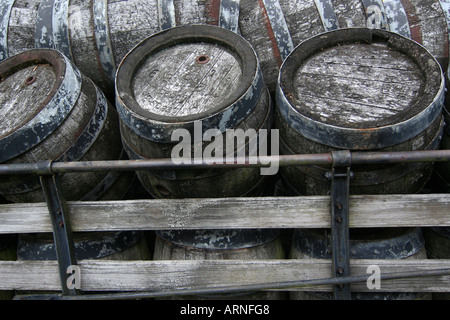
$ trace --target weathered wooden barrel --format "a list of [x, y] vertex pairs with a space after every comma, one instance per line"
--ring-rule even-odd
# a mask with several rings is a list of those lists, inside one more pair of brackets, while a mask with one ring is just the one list
[[[17, 235], [0, 235], [0, 261], [15, 261], [16, 259]], [[11, 300], [15, 293], [11, 290], [0, 290], [0, 300]]]
[[240, 0], [240, 33], [252, 44], [260, 59], [266, 83], [271, 90], [275, 91], [279, 68], [286, 57], [297, 45], [309, 38], [324, 32], [335, 30], [341, 28], [362, 27], [379, 28], [398, 33], [422, 44], [433, 54], [446, 70], [448, 65], [449, 47], [448, 27], [449, 5], [448, 1], [428, 0], [374, 0], [272, 0]]
[[148, 36], [173, 26], [194, 23], [214, 24], [236, 29], [239, 10], [235, 10], [236, 5], [234, 1], [202, 1], [130, 0], [126, 1], [102, 0], [3, 0], [0, 4], [0, 60], [32, 48], [50, 48], [57, 49], [73, 60], [76, 65], [103, 90], [108, 97], [114, 97], [114, 79], [116, 67], [128, 51]]
[[[189, 25], [169, 29], [156, 34], [143, 41], [126, 55], [118, 68], [116, 79], [116, 107], [120, 117], [122, 142], [131, 159], [169, 158], [187, 163], [214, 157], [220, 162], [226, 157], [258, 155], [258, 148], [256, 144], [260, 129], [271, 129], [273, 108], [268, 90], [263, 81], [256, 54], [248, 42], [235, 33], [215, 26], [201, 25]], [[263, 177], [259, 168], [189, 170], [139, 171], [138, 175], [143, 186], [156, 198], [165, 198], [241, 196], [262, 183]], [[241, 132], [243, 139], [228, 134]], [[186, 148], [179, 150], [182, 143]], [[264, 143], [261, 137], [259, 143]]]
[[[116, 160], [126, 156], [121, 143], [117, 111], [110, 105], [100, 89], [88, 78], [81, 73], [65, 56], [53, 49], [34, 49], [11, 57], [0, 63], [0, 116], [2, 120], [0, 124], [0, 162], [4, 164], [31, 163], [42, 161], [69, 161]], [[91, 173], [61, 173], [61, 184], [64, 197], [68, 200], [95, 200], [104, 196], [110, 199], [119, 198], [129, 187], [129, 182], [132, 177], [129, 173], [103, 172]], [[16, 175], [0, 177], [0, 193], [8, 200], [16, 202], [29, 202], [44, 201], [44, 196], [37, 175]]]
[[[450, 192], [450, 162], [437, 162], [434, 169], [432, 182], [435, 191], [442, 192]], [[445, 124], [444, 131], [440, 145], [440, 149], [445, 150], [450, 150], [450, 111], [449, 113], [450, 107], [449, 103], [446, 99], [446, 103], [443, 109], [444, 118]], [[450, 97], [447, 93], [447, 99]]]
[[[275, 124], [280, 131], [280, 154], [327, 153], [333, 150], [370, 151], [409, 151], [439, 149], [444, 123], [441, 111], [444, 102], [445, 90], [442, 70], [435, 58], [420, 44], [392, 32], [362, 28], [349, 28], [328, 32], [305, 41], [292, 52], [281, 68], [277, 90]], [[354, 177], [351, 182], [351, 193], [414, 193], [419, 191], [429, 179], [433, 168], [432, 163], [352, 166]], [[326, 194], [329, 190], [329, 182], [325, 175], [329, 168], [316, 166], [281, 168], [280, 172], [285, 180], [301, 194]]]
[[[422, 232], [420, 228], [385, 228], [381, 229], [350, 229], [349, 246], [350, 259], [426, 259], [425, 243]], [[291, 251], [290, 256], [291, 259], [331, 259], [331, 237], [329, 229], [294, 229]], [[363, 292], [351, 292], [351, 300], [400, 300], [423, 299], [428, 300], [432, 296], [428, 293], [364, 292]], [[290, 292], [290, 298], [294, 300], [326, 300], [333, 299], [333, 294], [325, 292]]]
[[[176, 230], [162, 231], [157, 231], [156, 236], [154, 256], [154, 260], [244, 260], [267, 259], [284, 259], [284, 252], [278, 230], [271, 230], [200, 230], [180, 231]], [[225, 294], [219, 294], [183, 297], [183, 299], [231, 299], [236, 300], [247, 299], [270, 300], [287, 298], [285, 292], [252, 292]], [[204, 279], [206, 286], [209, 279]], [[174, 300], [178, 297], [170, 297]]]

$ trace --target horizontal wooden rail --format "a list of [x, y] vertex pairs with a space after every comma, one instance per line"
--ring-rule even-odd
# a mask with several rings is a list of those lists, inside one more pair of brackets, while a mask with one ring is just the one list
[[[206, 288], [215, 288], [227, 286], [235, 286], [251, 284], [265, 284], [269, 283], [311, 279], [323, 279], [331, 277], [331, 260], [306, 260], [286, 259], [284, 260], [192, 260], [148, 261], [118, 261], [82, 260], [77, 263], [80, 269], [82, 291], [143, 291]], [[0, 261], [0, 290], [49, 290], [60, 291], [61, 287], [59, 278], [57, 261]], [[351, 260], [351, 275], [369, 275], [368, 267], [374, 265], [379, 266], [381, 273], [413, 272], [418, 271], [444, 269], [450, 268], [450, 260]], [[404, 279], [382, 280], [379, 292], [450, 292], [450, 276], [440, 276], [415, 277]], [[310, 286], [298, 288], [285, 288], [281, 291], [331, 291], [333, 286]], [[367, 288], [366, 282], [352, 284], [352, 292], [374, 292]]]
[[[159, 199], [98, 202], [68, 202], [71, 223], [73, 231], [161, 230], [168, 229], [224, 229], [269, 228], [279, 229], [296, 228], [330, 228], [330, 200], [328, 196], [309, 196], [307, 197], [270, 197], [248, 198], [188, 199], [163, 200]], [[350, 197], [350, 228], [450, 226], [450, 197], [446, 194], [419, 194], [415, 195], [356, 195]], [[0, 234], [17, 233], [32, 233], [53, 232], [46, 203], [36, 203], [32, 204], [0, 204]]]

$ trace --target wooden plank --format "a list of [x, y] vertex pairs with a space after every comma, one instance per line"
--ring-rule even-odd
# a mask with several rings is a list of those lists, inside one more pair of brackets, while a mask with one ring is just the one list
[[[164, 199], [99, 202], [68, 202], [73, 231], [100, 231], [190, 229], [270, 228], [278, 229], [301, 228], [329, 228], [329, 196], [311, 196], [307, 197], [276, 197], [201, 199]], [[355, 195], [350, 197], [350, 227], [359, 228], [386, 227], [409, 227], [450, 226], [450, 197], [446, 194], [418, 194], [414, 195]], [[52, 232], [50, 219], [45, 203], [23, 204], [0, 204], [0, 234], [15, 233]]]
[[[286, 260], [178, 260], [144, 261], [101, 261], [87, 260], [79, 261], [81, 286], [81, 291], [140, 291], [182, 289], [209, 288], [302, 280], [331, 278], [331, 260], [302, 260], [288, 259]], [[0, 261], [0, 290], [60, 290], [60, 282], [58, 274], [58, 266], [56, 261]], [[444, 269], [450, 268], [450, 260], [351, 260], [351, 275], [369, 277], [372, 273], [368, 271], [369, 266], [378, 265], [382, 274]], [[450, 292], [450, 276], [433, 276], [388, 280], [381, 280], [381, 292]], [[312, 286], [308, 287], [283, 289], [283, 291], [332, 291], [332, 286]], [[365, 292], [370, 291], [367, 287], [366, 282], [352, 284], [352, 292]]]

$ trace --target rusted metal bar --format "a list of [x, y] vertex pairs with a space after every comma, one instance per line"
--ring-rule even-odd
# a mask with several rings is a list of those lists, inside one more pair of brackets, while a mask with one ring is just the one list
[[[24, 295], [18, 295], [14, 298], [17, 300], [76, 300], [104, 300], [135, 299], [177, 296], [185, 296], [211, 294], [222, 294], [236, 292], [240, 292], [297, 288], [312, 286], [349, 284], [363, 282], [367, 282], [371, 275], [358, 275], [354, 276], [337, 277], [321, 279], [295, 280], [291, 281], [229, 286], [212, 288], [179, 289], [143, 292], [130, 292], [90, 294], [74, 296], [63, 296], [58, 294]], [[380, 281], [398, 279], [405, 279], [419, 277], [446, 276], [450, 275], [450, 269], [438, 269], [434, 270], [426, 270], [380, 274]]]
[[[268, 167], [273, 163], [283, 166], [333, 165], [333, 159], [331, 153], [325, 153], [323, 154], [305, 154], [239, 158], [235, 158], [232, 163], [228, 160], [218, 163], [218, 159], [203, 159], [201, 162], [197, 161], [190, 163], [176, 164], [170, 159], [119, 160], [95, 161], [54, 162], [50, 164], [50, 169], [52, 173], [84, 172], [101, 171], [109, 171], [113, 170], [124, 171], [156, 169], [193, 169], [216, 168], [259, 167]], [[450, 150], [432, 150], [428, 151], [383, 152], [355, 152], [351, 153], [351, 165], [370, 164], [387, 164], [419, 162], [441, 162], [450, 161]], [[38, 171], [39, 163], [25, 163], [21, 164], [0, 164], [0, 174], [36, 174]]]

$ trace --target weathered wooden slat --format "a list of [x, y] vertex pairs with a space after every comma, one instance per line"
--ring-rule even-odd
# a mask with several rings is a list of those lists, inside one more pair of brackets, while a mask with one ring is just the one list
[[[73, 231], [155, 230], [176, 229], [193, 229], [272, 228], [276, 229], [299, 228], [330, 228], [329, 196], [310, 196], [308, 197], [279, 197], [196, 199], [164, 199], [91, 202], [68, 202]], [[447, 211], [450, 206], [450, 197], [446, 194], [417, 194], [415, 195], [355, 195], [350, 197], [350, 227], [366, 228], [377, 227], [405, 227], [450, 226], [450, 216]], [[51, 225], [46, 203], [22, 204], [0, 204], [0, 234], [17, 233], [51, 232]]]
[[[180, 289], [213, 288], [230, 286], [331, 278], [331, 260], [290, 260], [254, 260], [250, 261], [236, 260], [206, 260], [119, 261], [103, 261], [85, 260], [79, 261], [81, 290], [88, 291], [140, 291]], [[60, 290], [60, 281], [58, 275], [58, 266], [56, 261], [0, 261], [0, 290]], [[351, 260], [351, 275], [368, 277], [373, 273], [368, 271], [369, 266], [376, 265], [380, 267], [381, 274], [413, 272], [419, 271], [445, 269], [450, 267], [450, 260]], [[381, 280], [381, 292], [450, 292], [450, 276], [431, 276], [389, 280]], [[286, 291], [331, 291], [333, 286], [311, 286], [307, 287], [282, 289]], [[352, 292], [365, 292], [369, 291], [365, 282], [352, 284]]]

